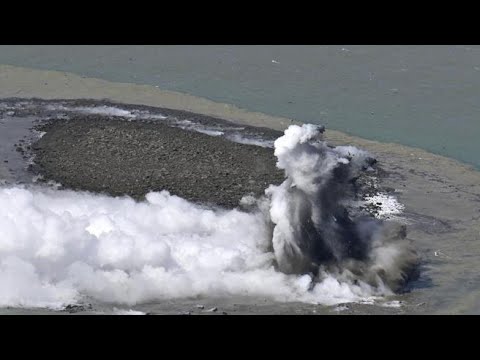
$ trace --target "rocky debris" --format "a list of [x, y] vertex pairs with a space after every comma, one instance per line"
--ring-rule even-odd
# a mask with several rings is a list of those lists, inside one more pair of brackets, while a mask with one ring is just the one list
[[129, 195], [136, 199], [141, 200], [147, 192], [164, 190], [193, 202], [218, 205], [227, 208], [235, 208], [243, 196], [250, 193], [256, 196], [263, 195], [265, 189], [270, 184], [280, 184], [284, 179], [284, 173], [275, 167], [276, 161], [272, 149], [230, 142], [226, 139], [171, 127], [160, 122], [150, 123], [105, 118], [94, 115], [78, 116], [66, 121], [53, 121], [37, 126], [35, 130], [46, 131], [45, 135], [31, 146], [35, 159], [35, 165], [31, 168], [35, 173], [43, 175], [45, 181], [53, 180], [69, 188], [109, 194], [113, 196]]
[[[283, 133], [271, 129], [235, 124], [225, 120], [183, 111], [137, 105], [118, 104], [107, 101], [83, 100], [45, 100], [33, 99], [18, 107], [20, 99], [10, 99], [2, 101], [10, 108], [18, 108], [17, 115], [38, 117], [34, 130], [43, 134], [41, 138], [32, 143], [30, 138], [16, 141], [14, 149], [28, 162], [26, 166], [37, 182], [61, 184], [65, 189], [84, 190], [116, 196], [128, 195], [141, 201], [148, 192], [165, 190], [193, 202], [230, 208], [239, 207], [239, 202], [246, 194], [254, 198], [264, 194], [265, 189], [271, 184], [279, 185], [284, 179], [284, 173], [276, 168], [276, 159], [273, 154], [273, 149], [233, 142], [226, 137], [209, 135], [180, 128], [177, 123], [187, 122], [191, 126], [199, 125], [220, 130], [226, 134], [230, 131], [253, 138], [272, 141]], [[373, 178], [384, 175], [372, 157], [367, 163], [368, 169], [355, 181], [355, 190], [359, 193], [376, 193]], [[63, 109], [103, 107], [116, 107], [134, 114], [162, 115], [162, 120], [153, 120], [147, 116], [124, 117], [105, 114], [91, 114], [68, 111]], [[376, 204], [370, 204], [359, 210], [375, 215], [381, 207]]]
[[92, 304], [80, 305], [69, 304], [62, 310], [69, 313], [77, 313], [81, 312], [88, 311], [92, 310], [93, 308]]

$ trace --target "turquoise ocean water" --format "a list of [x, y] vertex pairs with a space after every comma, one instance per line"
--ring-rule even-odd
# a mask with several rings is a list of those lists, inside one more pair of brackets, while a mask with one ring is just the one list
[[0, 63], [42, 69], [59, 70], [113, 81], [154, 85], [164, 89], [183, 92], [221, 102], [233, 104], [247, 109], [309, 122], [324, 124], [331, 128], [366, 138], [418, 147], [463, 161], [480, 168], [480, 110], [478, 98], [480, 94], [480, 46], [410, 46], [406, 45], [390, 46], [337, 45], [319, 46], [74, 46], [10, 46], [0, 46]]

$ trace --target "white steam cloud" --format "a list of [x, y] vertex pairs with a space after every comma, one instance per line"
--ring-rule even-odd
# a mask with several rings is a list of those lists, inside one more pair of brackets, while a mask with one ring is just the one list
[[330, 304], [349, 301], [358, 301], [373, 294], [368, 286], [350, 287], [330, 277], [312, 289], [312, 277], [286, 275], [273, 269], [274, 256], [268, 249], [271, 241], [265, 218], [257, 213], [250, 214], [236, 210], [226, 211], [206, 209], [164, 192], [148, 194], [146, 202], [140, 203], [128, 198], [117, 198], [70, 191], [60, 191], [37, 187], [31, 188], [9, 187], [0, 189], [0, 229], [0, 306], [44, 307], [57, 308], [91, 298], [109, 303], [132, 304], [168, 298], [199, 296], [264, 296], [280, 301], [303, 301]]
[[[0, 188], [0, 306], [63, 308], [67, 304], [95, 301], [128, 305], [165, 299], [201, 296], [252, 296], [265, 297], [278, 301], [298, 301], [331, 305], [345, 302], [362, 301], [391, 293], [391, 284], [401, 281], [411, 260], [406, 254], [410, 254], [406, 241], [399, 241], [397, 229], [366, 221], [350, 224], [337, 203], [349, 188], [345, 185], [369, 155], [354, 148], [329, 148], [318, 139], [321, 132], [318, 127], [306, 125], [302, 127], [292, 126], [275, 143], [275, 154], [278, 158], [278, 166], [286, 172], [288, 179], [279, 187], [271, 186], [255, 211], [209, 209], [164, 192], [147, 194], [145, 202], [137, 202], [129, 198], [115, 198], [83, 192], [63, 191], [37, 186], [28, 187], [14, 186]], [[345, 237], [354, 234], [352, 241], [361, 241], [357, 247], [345, 244]]]

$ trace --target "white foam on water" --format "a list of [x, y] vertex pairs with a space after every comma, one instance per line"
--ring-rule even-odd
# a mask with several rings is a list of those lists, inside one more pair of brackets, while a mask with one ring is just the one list
[[[68, 106], [56, 104], [55, 105], [48, 104], [44, 107], [51, 111], [60, 111], [72, 113], [92, 114], [106, 116], [115, 116], [133, 119], [146, 119], [163, 120], [169, 117], [159, 114], [152, 114], [147, 111], [142, 111], [136, 110], [130, 111], [117, 107], [104, 105], [92, 106]], [[222, 136], [226, 134], [222, 129], [215, 127], [210, 127], [195, 123], [189, 120], [177, 120], [173, 123], [182, 129], [202, 133], [211, 136]], [[228, 140], [239, 143], [264, 147], [273, 148], [274, 141], [270, 140], [264, 140], [260, 138], [254, 138], [243, 136], [240, 134], [233, 134], [225, 136]], [[227, 130], [243, 130], [243, 127], [228, 127]], [[61, 114], [57, 114], [56, 118], [60, 119], [65, 117]], [[26, 108], [26, 103], [22, 105]]]
[[192, 129], [198, 132], [212, 136], [221, 136], [225, 133], [221, 131], [207, 129], [201, 128], [194, 128]]
[[116, 107], [109, 106], [103, 105], [105, 106], [77, 107], [68, 107], [61, 105], [47, 105], [46, 108], [52, 111], [57, 111], [78, 112], [88, 114], [93, 114], [109, 116], [117, 116], [121, 117], [134, 118], [138, 116], [130, 111], [126, 110]]
[[156, 114], [145, 113], [141, 112], [142, 118], [156, 119], [161, 120], [167, 119], [167, 116]]
[[91, 106], [80, 106], [70, 107], [62, 105], [53, 105], [49, 104], [45, 106], [47, 110], [54, 111], [77, 112], [85, 114], [93, 114], [107, 116], [114, 116], [130, 118], [156, 119], [161, 120], [167, 119], [167, 116], [159, 114], [151, 114], [150, 112], [146, 111], [133, 110], [133, 111], [126, 110], [119, 107], [109, 106], [105, 105]]
[[77, 107], [73, 108], [73, 111], [77, 111], [89, 114], [94, 114], [112, 116], [118, 116], [123, 117], [134, 118], [138, 116], [129, 111], [115, 107], [107, 106], [96, 106], [94, 107]]
[[193, 131], [205, 134], [211, 136], [220, 136], [224, 135], [224, 131], [221, 131], [221, 129], [217, 127], [210, 127], [199, 124], [197, 124], [189, 120], [175, 120], [175, 125], [184, 130]]
[[252, 145], [268, 148], [273, 148], [274, 146], [274, 141], [261, 139], [262, 138], [251, 138], [243, 136], [239, 134], [233, 134], [226, 136], [226, 138], [231, 141], [243, 144]]

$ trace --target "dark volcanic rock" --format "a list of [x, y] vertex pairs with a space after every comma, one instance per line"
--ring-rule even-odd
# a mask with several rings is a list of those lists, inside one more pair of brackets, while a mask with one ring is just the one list
[[273, 149], [235, 143], [222, 138], [191, 131], [187, 131], [158, 122], [127, 121], [119, 118], [109, 118], [93, 115], [85, 115], [62, 121], [53, 121], [37, 126], [37, 130], [47, 133], [30, 148], [35, 155], [36, 171], [43, 175], [45, 180], [54, 180], [69, 188], [105, 193], [115, 196], [128, 195], [141, 200], [147, 192], [167, 190], [173, 194], [192, 201], [232, 208], [238, 205], [240, 199], [247, 194], [261, 195], [269, 184], [280, 184], [283, 180], [285, 175], [275, 167], [276, 160], [273, 154]]
[[69, 304], [71, 305], [67, 305], [63, 310], [64, 311], [72, 314], [86, 311], [94, 309], [92, 308], [94, 307], [90, 304], [86, 305], [75, 305]]

